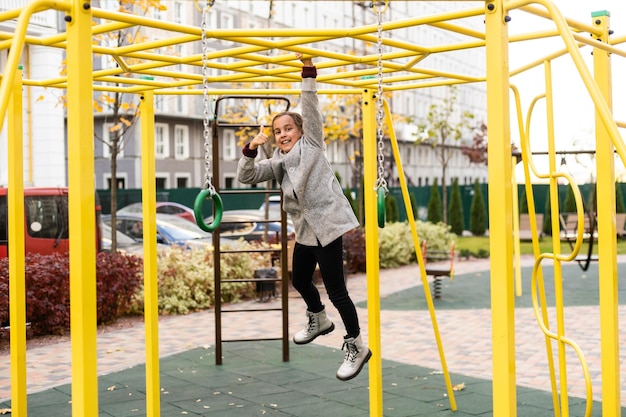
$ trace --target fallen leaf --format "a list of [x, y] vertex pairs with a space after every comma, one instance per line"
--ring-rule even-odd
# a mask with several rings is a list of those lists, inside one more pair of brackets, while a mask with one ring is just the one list
[[116, 390], [116, 386], [111, 386], [107, 388], [107, 391], [112, 391]]
[[4, 409], [0, 409], [0, 414], [8, 414], [12, 412], [13, 411], [9, 408], [2, 408]]
[[460, 391], [464, 389], [465, 388], [465, 384], [464, 383], [460, 383], [460, 384], [455, 385], [452, 387], [453, 391]]

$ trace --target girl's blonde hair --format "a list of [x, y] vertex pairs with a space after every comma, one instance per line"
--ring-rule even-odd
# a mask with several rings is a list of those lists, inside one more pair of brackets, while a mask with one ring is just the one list
[[290, 116], [293, 120], [297, 128], [299, 128], [302, 132], [303, 128], [303, 120], [302, 116], [298, 113], [289, 111], [284, 111], [275, 115], [272, 120], [272, 133], [273, 135], [274, 125], [274, 121], [278, 118], [284, 116]]

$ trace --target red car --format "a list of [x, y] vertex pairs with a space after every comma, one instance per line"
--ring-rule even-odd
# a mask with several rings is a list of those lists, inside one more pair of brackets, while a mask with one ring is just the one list
[[[156, 212], [159, 213], [175, 215], [191, 222], [195, 223], [195, 218], [193, 210], [190, 208], [181, 204], [173, 202], [162, 202], [156, 202]], [[119, 214], [137, 213], [142, 214], [142, 202], [131, 204], [120, 209], [116, 212]]]
[[[26, 187], [24, 191], [24, 198], [25, 222], [24, 226], [25, 252], [46, 255], [53, 253], [66, 253], [69, 249], [68, 188], [64, 187]], [[7, 188], [0, 188], [0, 258], [8, 257], [8, 223]], [[96, 250], [101, 251], [101, 207], [96, 195]]]

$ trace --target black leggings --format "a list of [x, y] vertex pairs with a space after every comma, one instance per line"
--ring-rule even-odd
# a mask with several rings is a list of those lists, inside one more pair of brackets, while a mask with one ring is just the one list
[[342, 237], [340, 237], [325, 247], [319, 246], [306, 246], [295, 242], [292, 264], [293, 274], [293, 286], [302, 296], [309, 312], [316, 313], [321, 311], [325, 308], [321, 301], [319, 292], [313, 282], [313, 275], [318, 264], [329, 299], [339, 312], [347, 332], [347, 337], [357, 337], [360, 332], [358, 317], [354, 304], [349, 296], [345, 281], [343, 266], [343, 256]]

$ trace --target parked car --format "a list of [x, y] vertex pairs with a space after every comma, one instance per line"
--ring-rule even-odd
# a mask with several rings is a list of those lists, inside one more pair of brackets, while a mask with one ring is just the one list
[[[202, 230], [195, 224], [175, 215], [165, 214], [156, 214], [157, 243], [167, 245], [190, 246], [196, 246], [201, 245], [208, 246], [212, 246], [212, 235]], [[132, 213], [118, 213], [116, 229], [129, 236], [139, 241], [143, 241], [143, 218], [140, 214]], [[111, 221], [110, 215], [103, 215], [102, 218], [103, 223], [110, 225]], [[222, 246], [233, 241], [225, 239], [221, 239]]]
[[[54, 253], [66, 253], [69, 249], [68, 187], [25, 187], [24, 192], [24, 235], [25, 253], [35, 253], [43, 255], [48, 255]], [[8, 203], [7, 188], [0, 186], [0, 258], [7, 258], [9, 243], [8, 229]], [[96, 195], [95, 206], [96, 225], [95, 229], [96, 239], [94, 243], [96, 250], [101, 251], [101, 208], [97, 193]]]
[[[268, 197], [268, 201], [269, 213], [280, 213], [281, 210], [281, 196], [279, 195], [271, 195]], [[264, 201], [259, 208], [259, 211], [264, 212], [265, 212], [266, 202]], [[280, 214], [278, 215], [280, 218]]]
[[[156, 202], [156, 212], [164, 214], [176, 215], [189, 221], [195, 223], [194, 211], [190, 208], [181, 204], [173, 202], [160, 202]], [[117, 211], [118, 214], [128, 214], [126, 213], [142, 214], [142, 202], [133, 203], [122, 208]]]
[[[265, 232], [267, 229], [267, 241], [272, 242], [276, 242], [280, 239], [281, 233], [280, 211], [269, 212], [269, 219], [265, 221], [265, 213], [258, 210], [227, 210], [223, 212], [220, 228], [221, 236], [233, 239], [238, 239], [242, 238], [247, 241], [265, 241]], [[292, 224], [288, 221], [287, 226], [288, 237], [292, 237], [296, 232]], [[208, 223], [212, 222], [212, 216], [204, 220]]]
[[[118, 230], [116, 233], [117, 250], [121, 252], [139, 256], [143, 256], [143, 244], [141, 241], [134, 239]], [[102, 250], [109, 252], [111, 251], [112, 239], [112, 229], [109, 223], [102, 223]]]

